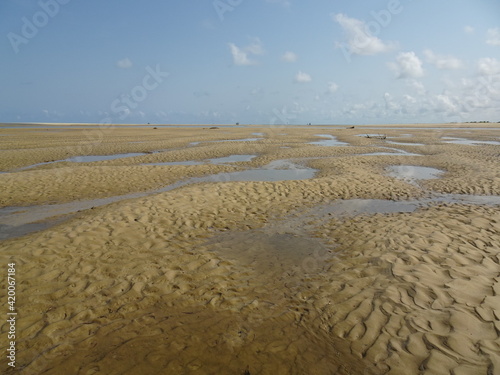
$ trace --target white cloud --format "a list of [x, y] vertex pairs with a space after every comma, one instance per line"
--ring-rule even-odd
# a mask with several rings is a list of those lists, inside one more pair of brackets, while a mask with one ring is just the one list
[[414, 52], [403, 52], [398, 55], [396, 59], [396, 63], [390, 63], [389, 66], [396, 74], [398, 78], [416, 78], [424, 76], [424, 71], [422, 67], [422, 61], [418, 58]]
[[472, 26], [467, 25], [467, 26], [464, 27], [464, 32], [467, 34], [473, 34], [475, 30]]
[[245, 47], [241, 48], [237, 46], [233, 43], [228, 44], [232, 55], [234, 64], [239, 66], [252, 65], [257, 64], [257, 61], [249, 59], [249, 55], [258, 55], [263, 54], [264, 51], [261, 42], [258, 38], [254, 38], [251, 43], [251, 44]]
[[404, 96], [403, 94], [403, 99], [407, 102], [413, 104], [417, 102], [417, 99], [409, 95], [405, 94]]
[[436, 112], [445, 112], [449, 114], [458, 114], [459, 112], [459, 106], [457, 103], [457, 98], [446, 95], [441, 94], [435, 96], [434, 104], [434, 108]]
[[493, 118], [499, 116], [500, 100], [500, 74], [495, 75], [483, 75], [465, 78], [458, 81], [452, 80], [446, 84], [447, 88], [444, 93], [452, 102], [455, 107], [459, 108], [460, 116], [465, 116], [472, 115], [481, 117], [489, 112], [491, 114], [495, 112], [498, 113]]
[[[395, 45], [385, 43], [377, 37], [371, 34], [367, 26], [363, 21], [353, 18], [351, 18], [343, 14], [336, 14], [333, 18], [343, 29], [347, 37], [347, 42], [350, 53], [361, 55], [373, 55], [391, 50]], [[338, 47], [342, 48], [343, 44], [337, 44]]]
[[121, 60], [117, 61], [116, 66], [123, 69], [131, 68], [133, 65], [130, 59], [128, 57]]
[[500, 28], [491, 28], [493, 29], [488, 29], [487, 34], [488, 38], [486, 42], [488, 44], [495, 46], [500, 46]]
[[338, 90], [339, 86], [334, 82], [329, 82], [328, 84], [327, 93], [331, 93], [330, 94], [334, 93]]
[[299, 71], [295, 77], [295, 82], [300, 83], [307, 83], [311, 81], [312, 79], [310, 75], [301, 71]]
[[413, 88], [419, 95], [423, 95], [426, 94], [426, 90], [425, 87], [422, 82], [418, 81], [419, 80], [411, 79], [413, 80], [409, 80], [409, 86]]
[[500, 60], [498, 60], [494, 58], [483, 58], [478, 61], [478, 68], [480, 75], [486, 76], [497, 75], [495, 74], [500, 74]]
[[246, 51], [252, 54], [259, 55], [264, 53], [264, 50], [262, 46], [262, 43], [259, 38], [251, 38], [251, 44], [246, 47], [245, 46], [245, 51]]
[[294, 53], [290, 51], [288, 51], [283, 54], [282, 59], [283, 60], [287, 62], [295, 62], [297, 60], [298, 56]]
[[385, 106], [386, 110], [392, 111], [396, 111], [399, 109], [399, 105], [395, 102], [390, 94], [386, 92], [384, 95]]
[[249, 60], [248, 56], [247, 52], [246, 52], [242, 50], [234, 44], [233, 43], [229, 43], [229, 45], [233, 59], [234, 64], [242, 66], [243, 65], [253, 65], [257, 62]]
[[423, 89], [421, 83], [415, 79], [405, 80], [408, 90], [398, 95], [390, 92], [386, 92], [378, 98], [376, 102], [364, 101], [360, 98], [350, 98], [344, 101], [338, 109], [330, 109], [331, 117], [335, 119], [342, 118], [352, 118], [356, 121], [367, 117], [370, 121], [387, 122], [439, 122], [481, 120], [499, 121], [500, 117], [500, 74], [496, 75], [484, 76], [477, 75], [462, 79], [454, 79], [445, 83], [440, 92], [434, 93], [426, 91], [424, 96], [409, 90], [413, 86], [419, 86]]
[[443, 56], [434, 54], [431, 50], [425, 50], [424, 53], [427, 61], [435, 66], [439, 69], [459, 69], [463, 67], [462, 61], [454, 57], [450, 56]]

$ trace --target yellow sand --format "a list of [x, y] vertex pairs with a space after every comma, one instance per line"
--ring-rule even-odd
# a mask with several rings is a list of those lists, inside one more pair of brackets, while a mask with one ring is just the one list
[[[1, 169], [8, 172], [33, 164], [81, 155], [170, 150], [136, 157], [89, 163], [56, 163], [0, 175], [1, 205], [22, 206], [104, 197], [154, 189], [185, 178], [261, 166], [278, 159], [299, 159], [299, 163], [320, 169], [314, 180], [267, 182], [218, 182], [190, 185], [168, 192], [88, 210], [51, 229], [0, 243], [2, 285], [6, 285], [6, 263], [17, 263], [17, 371], [23, 374], [472, 374], [500, 373], [500, 235], [500, 212], [498, 206], [432, 205], [412, 213], [380, 214], [341, 218], [310, 215], [315, 209], [341, 199], [368, 198], [399, 200], [427, 196], [429, 191], [467, 194], [500, 195], [499, 145], [471, 146], [442, 143], [442, 135], [481, 140], [498, 140], [500, 129], [336, 129], [264, 127], [205, 129], [195, 128], [127, 128], [99, 129], [0, 129]], [[384, 167], [395, 164], [429, 166], [447, 171], [442, 179], [422, 182], [423, 189], [385, 175]], [[254, 160], [226, 165], [148, 166], [141, 163], [207, 159], [235, 154], [259, 154]], [[356, 135], [377, 132], [389, 136], [414, 135], [391, 140], [426, 144], [422, 146], [400, 146]], [[320, 139], [314, 134], [332, 134], [352, 147], [325, 147], [306, 144]], [[380, 146], [394, 147], [424, 156], [363, 156], [358, 154], [385, 151]], [[208, 142], [213, 140], [255, 138], [254, 132], [264, 132], [263, 140], [255, 142]], [[1, 343], [5, 343], [8, 324], [1, 324]], [[0, 369], [7, 369], [7, 358], [1, 357]], [[1, 306], [7, 306], [4, 287]]]

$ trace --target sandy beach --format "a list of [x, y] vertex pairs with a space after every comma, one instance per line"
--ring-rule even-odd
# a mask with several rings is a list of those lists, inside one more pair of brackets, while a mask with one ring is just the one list
[[[421, 124], [364, 127], [292, 126], [111, 126], [56, 125], [4, 126], [0, 128], [0, 242], [2, 305], [7, 310], [7, 263], [16, 264], [16, 368], [9, 366], [5, 355], [0, 358], [1, 372], [8, 374], [387, 374], [500, 374], [500, 124]], [[5, 349], [9, 324], [4, 320], [0, 327], [0, 341]], [[403, 175], [390, 174], [390, 167], [402, 167]], [[93, 154], [102, 160], [84, 159]]]

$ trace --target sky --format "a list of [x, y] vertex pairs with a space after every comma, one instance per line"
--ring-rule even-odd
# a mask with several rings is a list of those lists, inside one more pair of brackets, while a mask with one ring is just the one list
[[0, 4], [0, 122], [143, 123], [162, 124], [371, 124], [500, 121], [500, 1], [496, 0], [301, 0], [209, 0], [205, 1], [139, 0], [2, 0]]

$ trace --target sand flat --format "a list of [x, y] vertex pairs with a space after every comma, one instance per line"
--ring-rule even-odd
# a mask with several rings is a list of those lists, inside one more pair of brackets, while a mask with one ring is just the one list
[[[18, 308], [17, 372], [24, 374], [126, 374], [149, 373], [206, 374], [471, 374], [500, 372], [500, 306], [500, 209], [498, 205], [435, 202], [407, 212], [345, 212], [338, 216], [332, 206], [342, 200], [371, 199], [400, 201], [426, 199], [437, 194], [463, 194], [500, 196], [500, 146], [449, 144], [443, 136], [492, 141], [500, 137], [500, 127], [486, 126], [476, 130], [469, 124], [394, 126], [375, 131], [425, 146], [395, 145], [380, 139], [362, 137], [369, 129], [264, 126], [204, 128], [194, 127], [119, 127], [102, 129], [62, 126], [63, 132], [52, 132], [37, 128], [0, 129], [0, 169], [1, 207], [26, 207], [149, 192], [184, 179], [258, 168], [283, 159], [318, 170], [313, 179], [280, 181], [233, 181], [229, 178], [183, 186], [173, 190], [124, 200], [79, 212], [41, 231], [0, 242], [1, 263], [16, 262]], [[411, 165], [443, 170], [439, 178], [410, 183], [387, 175], [388, 166]], [[86, 163], [53, 162], [83, 155], [109, 155], [127, 153], [145, 153], [140, 156]], [[211, 164], [208, 160], [232, 155], [258, 155], [251, 160], [227, 164]], [[318, 134], [330, 134], [347, 145], [329, 146], [314, 145]], [[387, 146], [418, 154], [362, 155], [384, 151]], [[148, 163], [188, 161], [202, 161], [199, 165], [142, 165]], [[261, 140], [245, 141], [255, 133], [262, 133]], [[8, 327], [4, 321], [0, 329], [4, 338]], [[1, 369], [7, 369], [6, 358], [0, 358]], [[48, 163], [28, 169], [18, 169], [39, 163]], [[5, 271], [0, 277], [5, 286]]]

